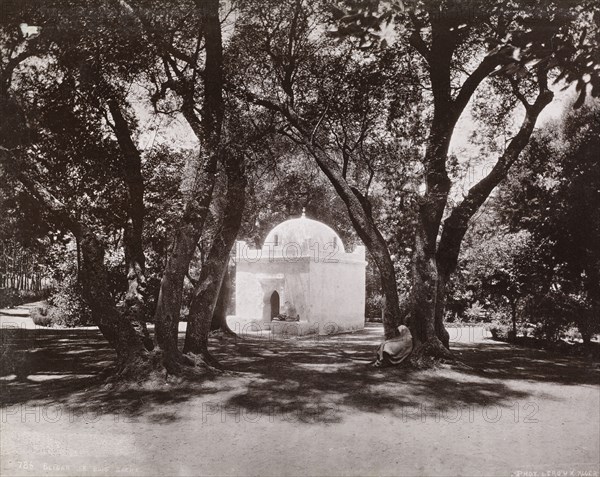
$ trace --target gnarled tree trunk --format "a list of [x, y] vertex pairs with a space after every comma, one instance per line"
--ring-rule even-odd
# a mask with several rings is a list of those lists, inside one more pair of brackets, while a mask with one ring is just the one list
[[231, 330], [226, 321], [228, 308], [231, 301], [232, 287], [231, 281], [232, 279], [229, 263], [226, 267], [215, 308], [211, 322], [210, 331], [217, 331], [219, 330], [230, 335], [235, 335], [235, 333]]
[[143, 231], [145, 214], [144, 197], [144, 182], [141, 169], [141, 161], [140, 154], [132, 139], [131, 131], [116, 99], [111, 99], [108, 103], [114, 123], [114, 130], [123, 156], [123, 178], [127, 188], [127, 219], [124, 232], [124, 251], [128, 285], [122, 310], [124, 315], [143, 336], [145, 345], [148, 350], [153, 350], [153, 343], [146, 326], [144, 312], [144, 305], [146, 297], [145, 258], [143, 243]]
[[385, 297], [383, 312], [384, 335], [386, 339], [394, 338], [398, 335], [397, 327], [404, 322], [401, 314], [394, 267], [387, 244], [378, 229], [372, 216], [368, 200], [346, 182], [336, 162], [323, 152], [313, 147], [309, 147], [319, 166], [328, 178], [345, 204], [352, 223], [358, 235], [365, 245], [377, 267], [380, 274], [382, 292]]
[[448, 342], [447, 333], [443, 326], [443, 322], [435, 319], [438, 313], [443, 314], [443, 309], [440, 305], [440, 295], [445, 294], [445, 289], [440, 286], [440, 277], [434, 253], [424, 244], [428, 243], [421, 230], [416, 230], [415, 247], [412, 263], [412, 286], [409, 296], [409, 327], [415, 343], [415, 352], [442, 358], [449, 358], [449, 353], [445, 346]]
[[175, 372], [182, 361], [182, 356], [178, 347], [178, 328], [182, 303], [183, 286], [185, 277], [188, 272], [190, 262], [194, 255], [197, 243], [201, 236], [205, 220], [208, 212], [215, 180], [210, 178], [198, 198], [193, 200], [186, 205], [186, 209], [175, 235], [174, 242], [165, 266], [155, 313], [157, 345], [165, 352], [165, 360]]
[[84, 228], [81, 233], [82, 257], [82, 285], [83, 295], [90, 307], [93, 319], [103, 334], [115, 349], [117, 354], [117, 373], [122, 376], [134, 378], [139, 376], [140, 369], [148, 363], [150, 356], [145, 345], [147, 334], [138, 326], [136, 322], [121, 314], [115, 306], [110, 292], [108, 274], [104, 264], [105, 250], [98, 238], [91, 232]]
[[[164, 350], [167, 360], [175, 367], [182, 361], [183, 357], [178, 348], [177, 342], [178, 330], [182, 299], [183, 284], [198, 241], [201, 237], [213, 193], [217, 166], [221, 152], [221, 133], [224, 111], [223, 94], [223, 59], [221, 29], [218, 0], [209, 0], [196, 3], [203, 19], [202, 30], [205, 42], [204, 95], [203, 115], [201, 121], [195, 114], [194, 85], [184, 78], [180, 78], [180, 84], [176, 88], [183, 101], [182, 111], [185, 118], [202, 144], [204, 153], [201, 169], [195, 171], [197, 175], [186, 202], [184, 213], [176, 231], [173, 246], [170, 252], [162, 279], [155, 317], [157, 343]], [[198, 65], [191, 65], [195, 72]]]
[[[540, 72], [539, 83], [539, 94], [533, 104], [524, 103], [526, 114], [519, 130], [488, 175], [471, 188], [462, 202], [452, 210], [441, 226], [443, 209], [449, 191], [444, 186], [442, 171], [428, 173], [428, 189], [420, 213], [421, 221], [417, 230], [415, 249], [413, 257], [413, 269], [411, 299], [411, 332], [421, 347], [417, 347], [416, 352], [442, 357], [452, 357], [444, 348], [449, 348], [448, 334], [443, 325], [447, 283], [457, 264], [461, 243], [469, 225], [469, 221], [489, 196], [493, 189], [506, 177], [510, 168], [527, 144], [532, 133], [539, 115], [546, 105], [551, 102], [553, 95], [547, 88], [545, 73]], [[435, 155], [443, 153], [442, 157], [445, 164], [447, 149], [435, 152]], [[433, 158], [429, 164], [441, 163], [438, 158]], [[437, 236], [441, 227], [441, 236], [438, 244]], [[432, 208], [428, 211], [429, 204], [433, 204]]]
[[62, 203], [38, 182], [24, 174], [19, 174], [18, 178], [31, 195], [46, 209], [54, 222], [67, 229], [77, 237], [81, 245], [82, 255], [81, 285], [84, 297], [92, 312], [92, 319], [107, 340], [117, 353], [117, 374], [123, 377], [140, 379], [145, 375], [142, 371], [149, 372], [154, 369], [152, 359], [153, 354], [147, 351], [145, 344], [147, 334], [136, 323], [124, 316], [116, 307], [110, 292], [110, 283], [108, 273], [104, 263], [105, 249], [102, 243], [94, 233], [86, 226], [72, 218]]
[[190, 307], [187, 330], [184, 348], [184, 353], [191, 353], [201, 355], [206, 362], [213, 366], [220, 366], [208, 351], [208, 338], [215, 309], [221, 287], [229, 261], [230, 253], [241, 224], [245, 199], [246, 179], [243, 166], [243, 157], [240, 153], [237, 157], [232, 155], [225, 167], [227, 178], [227, 193], [223, 216], [220, 222], [206, 259], [202, 266], [199, 278], [196, 285]]

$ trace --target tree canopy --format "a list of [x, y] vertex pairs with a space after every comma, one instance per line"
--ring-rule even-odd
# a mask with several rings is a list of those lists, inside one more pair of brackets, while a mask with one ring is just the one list
[[[381, 0], [192, 1], [173, 3], [146, 0], [110, 1], [53, 0], [49, 2], [12, 2], [3, 10], [0, 26], [0, 167], [5, 178], [0, 193], [7, 220], [0, 229], [4, 242], [26, 248], [40, 264], [59, 236], [63, 247], [75, 246], [77, 290], [89, 306], [93, 320], [117, 351], [119, 372], [125, 377], [158, 370], [179, 374], [198, 365], [220, 366], [208, 350], [210, 328], [227, 326], [216, 317], [229, 292], [229, 260], [236, 237], [260, 243], [269, 227], [303, 209], [336, 228], [348, 243], [364, 243], [369, 252], [371, 301], [381, 307], [385, 338], [394, 338], [401, 323], [410, 327], [416, 353], [453, 360], [444, 323], [449, 314], [473, 305], [455, 298], [468, 292], [499, 307], [510, 304], [514, 332], [522, 301], [555, 302], [559, 293], [571, 309], [586, 310], [578, 325], [588, 341], [598, 315], [598, 211], [588, 205], [597, 200], [598, 97], [600, 93], [600, 12], [596, 2], [480, 0], [472, 2]], [[575, 87], [574, 112], [537, 133], [538, 122], [561, 88]], [[461, 195], [467, 168], [485, 163], [489, 168]], [[184, 348], [178, 344], [178, 325], [183, 314], [188, 323]], [[473, 223], [479, 214], [493, 214], [493, 220], [485, 226]], [[463, 134], [469, 153], [453, 148], [453, 142]], [[469, 139], [458, 128], [463, 120], [472, 130]], [[155, 322], [154, 338], [147, 332], [147, 321]], [[546, 288], [529, 286], [541, 276]]]

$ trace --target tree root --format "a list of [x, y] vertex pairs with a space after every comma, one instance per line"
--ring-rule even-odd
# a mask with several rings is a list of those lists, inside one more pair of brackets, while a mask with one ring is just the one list
[[438, 367], [441, 363], [455, 364], [459, 362], [456, 356], [449, 350], [445, 346], [437, 337], [432, 338], [426, 341], [427, 342], [416, 343], [412, 352], [407, 361], [411, 368], [420, 369], [428, 369]]
[[126, 357], [117, 362], [115, 368], [109, 373], [105, 382], [109, 387], [132, 387], [155, 388], [181, 381], [183, 379], [196, 379], [206, 376], [208, 372], [215, 375], [215, 368], [202, 360], [195, 359], [189, 355], [185, 355], [179, 351], [166, 353], [162, 349]]
[[225, 338], [237, 338], [238, 336], [235, 332], [229, 329], [220, 328], [210, 332], [209, 335], [212, 338], [222, 339]]
[[208, 350], [204, 350], [197, 353], [189, 352], [183, 356], [188, 360], [196, 366], [202, 365], [212, 372], [216, 374], [222, 374], [226, 371], [224, 367], [216, 360]]
[[433, 337], [422, 343], [418, 343], [415, 347], [412, 354], [415, 358], [424, 357], [428, 357], [443, 361], [453, 362], [457, 360], [455, 356], [449, 349], [448, 350], [437, 337]]

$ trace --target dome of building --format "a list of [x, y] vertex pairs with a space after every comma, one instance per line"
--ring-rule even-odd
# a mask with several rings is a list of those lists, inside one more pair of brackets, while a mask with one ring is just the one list
[[318, 248], [319, 251], [335, 250], [338, 252], [346, 253], [341, 239], [337, 233], [329, 226], [321, 222], [306, 217], [303, 210], [302, 217], [287, 220], [274, 227], [269, 233], [265, 240], [265, 247], [286, 248], [296, 248], [298, 245], [303, 254]]

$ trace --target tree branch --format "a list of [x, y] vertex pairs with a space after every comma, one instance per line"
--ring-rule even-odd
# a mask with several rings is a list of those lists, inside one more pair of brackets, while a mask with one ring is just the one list
[[422, 23], [418, 20], [415, 14], [411, 11], [410, 17], [415, 29], [409, 38], [409, 42], [425, 60], [429, 65], [430, 59], [430, 52], [428, 47], [425, 42], [421, 36], [420, 32], [422, 27]]
[[457, 121], [477, 88], [484, 79], [492, 73], [497, 66], [501, 64], [501, 60], [499, 56], [495, 55], [486, 56], [478, 66], [468, 77], [463, 84], [452, 104], [452, 110], [455, 121]]
[[489, 196], [492, 191], [507, 175], [509, 170], [528, 143], [540, 113], [553, 100], [553, 93], [544, 87], [546, 83], [542, 76], [538, 81], [540, 85], [540, 91], [534, 103], [526, 112], [525, 117], [518, 132], [487, 176], [482, 179], [470, 189], [461, 203], [455, 207], [444, 222], [442, 234], [437, 253], [437, 259], [442, 273], [449, 274], [455, 269], [462, 240], [468, 227], [469, 221]]
[[[49, 190], [36, 180], [19, 170], [16, 174], [17, 180], [22, 184], [30, 195], [35, 198], [42, 207], [53, 217], [53, 221], [65, 227], [72, 232], [75, 237], [82, 238], [83, 227], [71, 214], [63, 203], [52, 194]], [[14, 159], [12, 151], [0, 145], [0, 163], [5, 163]]]
[[518, 82], [512, 77], [510, 77], [509, 80], [510, 81], [513, 93], [518, 100], [522, 103], [526, 110], [527, 111], [529, 111], [532, 106], [528, 101], [526, 97], [520, 92]]

